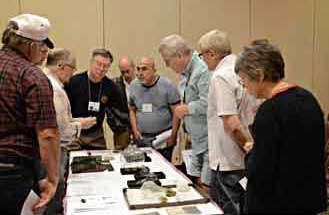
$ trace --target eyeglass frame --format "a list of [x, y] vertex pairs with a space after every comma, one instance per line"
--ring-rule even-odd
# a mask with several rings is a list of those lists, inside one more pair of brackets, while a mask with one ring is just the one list
[[204, 55], [211, 52], [211, 50], [206, 50], [208, 51], [201, 52], [197, 55], [201, 58], [203, 58]]
[[110, 63], [106, 66], [102, 63], [94, 59], [93, 58], [92, 62], [97, 68], [108, 71], [111, 66], [111, 62], [108, 62]]

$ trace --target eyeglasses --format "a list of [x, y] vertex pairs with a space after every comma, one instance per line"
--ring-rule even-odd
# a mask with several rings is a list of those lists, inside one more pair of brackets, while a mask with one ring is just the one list
[[205, 54], [210, 52], [209, 49], [208, 51], [200, 52], [198, 55], [201, 59]]
[[76, 66], [70, 64], [66, 64], [63, 66], [67, 66], [74, 71], [76, 70]]
[[105, 64], [101, 62], [97, 61], [94, 61], [95, 65], [99, 68], [104, 70], [108, 70], [110, 68], [111, 64]]
[[144, 66], [138, 66], [136, 67], [137, 71], [147, 71], [148, 69], [148, 67]]
[[44, 52], [44, 51], [46, 48], [48, 52], [48, 47], [46, 45], [43, 41], [34, 41], [30, 44], [36, 46], [37, 49], [41, 51], [39, 52]]
[[244, 83], [242, 79], [238, 79], [238, 83], [243, 86], [244, 86]]

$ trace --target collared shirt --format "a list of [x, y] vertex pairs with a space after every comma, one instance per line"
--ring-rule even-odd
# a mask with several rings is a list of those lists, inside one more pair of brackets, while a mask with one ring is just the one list
[[208, 142], [207, 138], [208, 134], [207, 123], [207, 105], [209, 80], [210, 74], [208, 70], [207, 66], [198, 56], [196, 52], [194, 52], [190, 61], [186, 68], [183, 72], [180, 77], [179, 86], [179, 90], [181, 99], [184, 103], [188, 105], [189, 114], [184, 117], [184, 123], [188, 133], [190, 133], [192, 141], [192, 149], [196, 154], [201, 153], [208, 150]]
[[223, 58], [217, 66], [211, 79], [209, 88], [208, 101], [209, 153], [209, 160], [211, 169], [216, 170], [218, 163], [221, 171], [231, 171], [245, 169], [244, 158], [245, 154], [238, 145], [232, 138], [230, 134], [225, 131], [224, 127], [223, 116], [228, 115], [239, 115], [240, 120], [245, 132], [251, 137], [249, 133], [248, 125], [252, 123], [257, 109], [260, 103], [256, 98], [247, 94], [244, 88], [239, 82], [239, 78], [235, 73], [234, 68], [236, 59], [235, 55], [231, 54]]
[[130, 84], [123, 79], [123, 83], [124, 83], [125, 90], [127, 101], [128, 103], [129, 97], [129, 86]]
[[36, 133], [36, 128], [57, 128], [56, 115], [53, 103], [53, 94], [51, 86], [47, 78], [39, 68], [30, 62], [19, 53], [8, 47], [4, 46], [0, 51], [0, 151], [11, 151], [16, 153], [21, 156], [32, 157], [39, 157], [39, 146]]
[[72, 143], [72, 142], [75, 138], [79, 137], [81, 129], [81, 123], [77, 121], [74, 121], [74, 118], [72, 118], [70, 102], [64, 89], [64, 85], [63, 85], [55, 74], [51, 72], [48, 68], [44, 68], [45, 73], [49, 79], [52, 85], [54, 93], [54, 97], [53, 101], [55, 106], [57, 123], [58, 125], [60, 136], [61, 145], [64, 145]]

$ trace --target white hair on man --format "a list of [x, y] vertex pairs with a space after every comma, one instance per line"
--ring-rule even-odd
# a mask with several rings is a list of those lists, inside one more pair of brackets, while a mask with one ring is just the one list
[[159, 52], [165, 56], [170, 57], [174, 57], [178, 55], [178, 54], [183, 55], [187, 55], [192, 52], [192, 49], [182, 37], [176, 34], [172, 34], [162, 39], [159, 46]]

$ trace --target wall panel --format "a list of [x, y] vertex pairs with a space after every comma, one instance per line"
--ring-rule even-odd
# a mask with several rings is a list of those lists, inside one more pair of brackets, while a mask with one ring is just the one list
[[277, 0], [273, 1], [263, 0], [251, 0], [251, 31], [252, 39], [263, 38], [268, 38], [273, 43], [278, 45], [284, 56], [286, 64], [286, 76], [289, 81], [294, 82], [307, 88], [312, 90], [312, 68], [313, 46], [313, 18], [314, 0]]
[[46, 0], [21, 0], [22, 12], [34, 13], [48, 17], [52, 25], [51, 33], [50, 36], [55, 42], [56, 47], [64, 47], [72, 50], [76, 54], [78, 61], [78, 68], [81, 70], [86, 69], [89, 64], [90, 53], [92, 49], [103, 46], [103, 0], [69, 0], [71, 1], [63, 0], [58, 0], [54, 1]]
[[329, 111], [329, 21], [328, 23], [329, 17], [329, 0], [316, 0], [315, 17], [315, 37], [314, 60], [313, 81], [314, 85], [313, 87], [315, 93], [319, 99], [325, 112], [328, 113]]
[[19, 14], [19, 0], [1, 0], [0, 15], [0, 28], [1, 34], [8, 22], [8, 19], [15, 16]]
[[138, 60], [145, 55], [150, 55], [155, 57], [157, 67], [160, 74], [174, 79], [176, 78], [175, 74], [167, 69], [162, 61], [158, 52], [158, 46], [161, 39], [171, 33], [178, 33], [179, 29], [179, 14], [178, 7], [179, 1], [175, 0], [140, 0], [136, 1], [124, 0], [105, 0], [104, 9], [105, 7], [105, 39], [106, 47], [112, 51], [116, 59], [111, 69], [115, 71], [113, 75], [118, 75], [117, 61], [120, 56], [125, 55], [129, 55], [133, 58]]
[[233, 52], [237, 53], [241, 50], [241, 46], [248, 43], [250, 26], [249, 19], [249, 1], [227, 0], [181, 0], [181, 34], [190, 42], [192, 46], [196, 47], [198, 39], [205, 33], [216, 28], [220, 30], [226, 31], [229, 35], [232, 44]]

